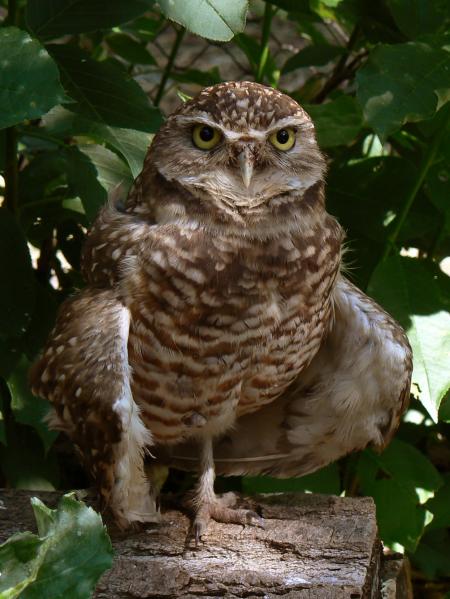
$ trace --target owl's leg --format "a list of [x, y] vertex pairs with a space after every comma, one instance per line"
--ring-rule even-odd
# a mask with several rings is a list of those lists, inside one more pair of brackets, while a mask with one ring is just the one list
[[213, 449], [213, 441], [211, 437], [206, 437], [203, 441], [201, 448], [200, 469], [200, 474], [198, 482], [192, 502], [195, 512], [195, 516], [192, 529], [193, 535], [197, 543], [206, 531], [209, 522], [211, 518], [218, 522], [250, 525], [263, 526], [262, 520], [257, 513], [246, 509], [236, 509], [232, 507], [235, 503], [236, 499], [233, 493], [227, 493], [222, 496], [217, 496], [214, 491], [215, 470], [214, 466]]
[[113, 290], [86, 289], [63, 304], [54, 329], [40, 359], [34, 365], [31, 374], [31, 381], [34, 393], [50, 400], [55, 409], [50, 425], [66, 432], [77, 448], [100, 493], [103, 506], [110, 508], [119, 526], [124, 527], [134, 522], [154, 522], [160, 518], [143, 469], [143, 460], [146, 449], [151, 443], [151, 436], [141, 420], [139, 410], [131, 394], [127, 344], [130, 319], [130, 314]]

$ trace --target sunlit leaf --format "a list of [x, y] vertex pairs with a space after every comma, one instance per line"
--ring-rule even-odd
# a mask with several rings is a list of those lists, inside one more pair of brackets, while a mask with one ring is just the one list
[[159, 0], [158, 4], [165, 15], [170, 19], [182, 25], [192, 32], [206, 38], [221, 41], [228, 41], [237, 33], [241, 32], [244, 28], [248, 5], [247, 0], [213, 0], [191, 0], [187, 2], [183, 0]]
[[0, 562], [2, 566], [2, 575], [0, 579], [0, 599], [12, 599], [19, 596], [23, 599], [60, 599], [65, 596], [71, 599], [89, 599], [97, 581], [103, 572], [112, 566], [112, 546], [99, 514], [74, 498], [73, 494], [63, 496], [56, 510], [49, 510], [37, 497], [31, 500], [40, 536], [28, 532], [12, 535], [0, 548]]
[[450, 371], [448, 367], [450, 360], [450, 313], [445, 310], [440, 299], [440, 295], [435, 276], [418, 261], [394, 255], [380, 264], [374, 272], [369, 285], [369, 294], [380, 302], [406, 329], [413, 351], [414, 363], [413, 384], [417, 386], [420, 400], [435, 421], [437, 419], [439, 406], [450, 387]]

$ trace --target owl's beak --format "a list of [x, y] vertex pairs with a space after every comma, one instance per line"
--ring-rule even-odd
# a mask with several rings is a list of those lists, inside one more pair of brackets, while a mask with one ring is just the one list
[[249, 148], [245, 147], [238, 156], [239, 165], [243, 182], [246, 188], [248, 188], [250, 184], [253, 172], [253, 156]]

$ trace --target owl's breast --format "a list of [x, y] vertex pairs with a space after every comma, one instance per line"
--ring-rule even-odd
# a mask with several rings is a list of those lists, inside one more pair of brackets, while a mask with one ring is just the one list
[[330, 295], [337, 267], [309, 271], [306, 263], [283, 264], [284, 271], [281, 276], [276, 261], [270, 259], [265, 269], [254, 259], [225, 261], [223, 252], [204, 266], [200, 263], [194, 263], [191, 256], [171, 255], [170, 251], [155, 250], [152, 257], [133, 270], [126, 282], [126, 295], [132, 316], [129, 340], [129, 357], [132, 370], [132, 386], [134, 397], [142, 409], [142, 416], [157, 442], [165, 444], [178, 442], [183, 438], [207, 433], [218, 434], [226, 431], [241, 413], [250, 412], [277, 397], [300, 372], [319, 348], [330, 314]]

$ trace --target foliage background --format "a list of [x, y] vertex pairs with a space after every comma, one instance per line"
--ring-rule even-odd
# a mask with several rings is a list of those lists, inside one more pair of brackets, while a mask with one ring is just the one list
[[30, 489], [70, 488], [85, 483], [62, 441], [41, 422], [48, 405], [30, 394], [25, 373], [51, 328], [59, 302], [83, 285], [79, 270], [80, 248], [87, 228], [111, 189], [121, 182], [127, 188], [139, 172], [147, 146], [163, 118], [186, 95], [192, 95], [203, 86], [230, 79], [253, 79], [285, 90], [308, 110], [316, 123], [319, 142], [329, 157], [327, 204], [348, 232], [350, 277], [395, 316], [407, 330], [415, 354], [413, 399], [396, 439], [381, 456], [367, 450], [302, 479], [279, 481], [263, 478], [244, 478], [230, 483], [246, 492], [292, 490], [372, 495], [376, 503], [381, 536], [388, 547], [406, 551], [412, 560], [414, 581], [422, 596], [443, 597], [450, 589], [450, 401], [445, 401], [450, 385], [450, 278], [450, 193], [450, 5], [444, 0], [294, 0], [252, 1], [249, 8], [245, 0], [138, 0], [1, 0], [0, 5], [0, 292], [0, 462], [2, 485]]

